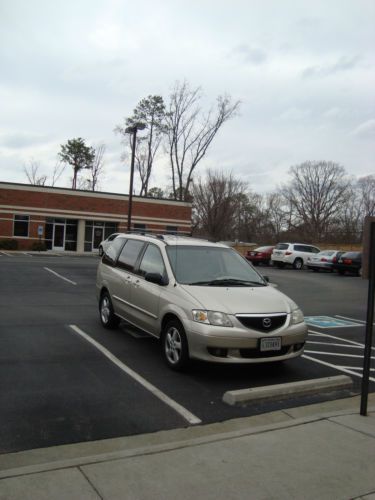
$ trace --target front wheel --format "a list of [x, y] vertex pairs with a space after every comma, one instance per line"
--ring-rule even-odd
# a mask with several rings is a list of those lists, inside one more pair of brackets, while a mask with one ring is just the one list
[[110, 296], [108, 292], [103, 292], [100, 299], [99, 303], [99, 307], [100, 319], [103, 326], [108, 329], [113, 329], [117, 327], [121, 319], [115, 315], [114, 312]]
[[164, 328], [161, 339], [162, 343], [162, 351], [164, 359], [169, 367], [177, 371], [182, 370], [188, 366], [190, 360], [189, 355], [188, 343], [184, 329], [181, 323], [177, 320], [170, 320]]
[[303, 261], [299, 258], [295, 259], [295, 260], [293, 264], [293, 268], [299, 270], [301, 270], [303, 266]]

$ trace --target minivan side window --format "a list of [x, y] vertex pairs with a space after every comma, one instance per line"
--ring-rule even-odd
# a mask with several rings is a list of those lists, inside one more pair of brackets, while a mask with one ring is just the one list
[[116, 238], [108, 248], [104, 254], [103, 259], [103, 263], [110, 265], [114, 265], [120, 250], [124, 244], [126, 240], [125, 238]]
[[158, 273], [163, 276], [167, 275], [163, 259], [160, 251], [158, 247], [154, 245], [150, 244], [147, 248], [143, 256], [141, 263], [139, 267], [139, 274], [144, 277], [148, 273]]
[[303, 245], [294, 245], [294, 249], [295, 251], [308, 252], [309, 250]]
[[[119, 267], [129, 271], [133, 271], [141, 250], [144, 246], [144, 242], [139, 240], [127, 240], [127, 241], [120, 254], [118, 258], [117, 265]], [[115, 242], [118, 240], [114, 240]]]

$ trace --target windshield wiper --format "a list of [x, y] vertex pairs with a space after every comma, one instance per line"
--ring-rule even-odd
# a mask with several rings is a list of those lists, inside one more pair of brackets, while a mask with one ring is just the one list
[[250, 281], [232, 278], [220, 278], [210, 281], [203, 281], [197, 282], [187, 283], [188, 285], [203, 286], [232, 286], [230, 285], [237, 286], [265, 286], [265, 284], [261, 282], [255, 281]]

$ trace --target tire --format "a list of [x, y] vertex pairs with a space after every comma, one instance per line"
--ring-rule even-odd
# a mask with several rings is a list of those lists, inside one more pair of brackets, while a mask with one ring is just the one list
[[168, 321], [163, 330], [161, 339], [163, 356], [166, 363], [171, 369], [178, 371], [185, 369], [189, 364], [190, 360], [189, 355], [188, 343], [184, 329], [181, 323], [176, 319]]
[[294, 262], [293, 263], [293, 268], [297, 270], [301, 270], [303, 267], [303, 260], [299, 258], [296, 258]]
[[120, 318], [116, 316], [114, 312], [112, 302], [109, 293], [106, 291], [102, 293], [99, 303], [99, 311], [100, 319], [102, 326], [108, 329], [115, 329], [118, 325], [120, 321]]
[[103, 247], [101, 246], [99, 246], [99, 256], [102, 257], [104, 252], [103, 251]]

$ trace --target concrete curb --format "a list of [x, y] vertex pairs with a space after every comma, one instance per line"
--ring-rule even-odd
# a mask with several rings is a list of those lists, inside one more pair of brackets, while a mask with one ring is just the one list
[[283, 384], [279, 384], [268, 386], [229, 391], [225, 392], [222, 399], [225, 403], [232, 405], [241, 404], [252, 401], [266, 399], [278, 399], [290, 396], [300, 395], [318, 392], [346, 389], [352, 387], [353, 383], [352, 379], [348, 376], [344, 375], [335, 376], [301, 381]]

